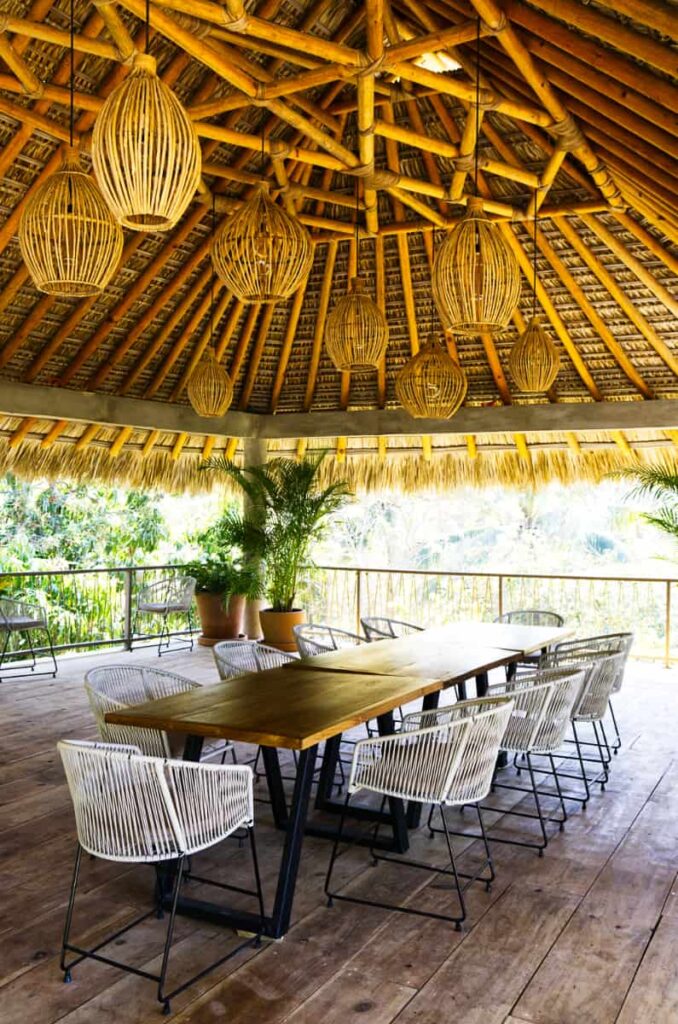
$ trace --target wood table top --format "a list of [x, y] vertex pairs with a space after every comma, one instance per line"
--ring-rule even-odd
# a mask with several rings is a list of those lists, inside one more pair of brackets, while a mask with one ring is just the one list
[[244, 675], [229, 681], [203, 687], [106, 714], [107, 722], [217, 738], [232, 739], [275, 747], [301, 750], [441, 688], [440, 680], [362, 673], [337, 672], [293, 666]]
[[466, 646], [448, 638], [431, 638], [432, 630], [392, 640], [379, 641], [348, 647], [303, 659], [297, 664], [284, 666], [288, 672], [294, 668], [348, 672], [436, 679], [443, 684], [462, 681], [507, 664], [517, 656], [515, 651], [488, 646]]
[[420, 636], [425, 635], [429, 642], [448, 642], [469, 645], [484, 645], [514, 651], [524, 655], [530, 654], [572, 637], [575, 631], [571, 626], [531, 626], [509, 623], [480, 622], [471, 620], [451, 623], [425, 630]]

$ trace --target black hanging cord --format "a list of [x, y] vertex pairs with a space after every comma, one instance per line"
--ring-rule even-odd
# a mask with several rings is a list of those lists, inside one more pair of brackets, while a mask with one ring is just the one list
[[356, 276], [359, 276], [359, 198], [359, 180], [356, 176], [355, 183], [355, 197], [356, 201], [355, 210], [355, 233], [356, 255]]
[[[212, 273], [210, 283], [210, 348], [214, 343], [214, 302], [215, 298], [214, 293], [214, 273]], [[212, 196], [211, 225], [211, 234], [212, 244], [214, 243], [216, 218], [215, 206], [216, 204], [216, 198], [213, 191]]]
[[69, 96], [70, 105], [69, 118], [70, 146], [73, 147], [74, 143], [74, 102], [75, 70], [74, 47], [74, 0], [70, 0], [70, 73]]
[[476, 128], [474, 158], [474, 173], [475, 195], [479, 196], [478, 174], [479, 152], [479, 125], [480, 103], [480, 50], [481, 28], [481, 20], [479, 16], [477, 22], [476, 45], [476, 95], [475, 99], [476, 113]]
[[150, 34], [150, 0], [146, 0], [145, 7], [145, 51], [148, 55], [149, 50]]
[[533, 317], [536, 316], [537, 302], [536, 287], [537, 289], [537, 201], [537, 194], [535, 191], [534, 216], [533, 252], [533, 308], [532, 313]]

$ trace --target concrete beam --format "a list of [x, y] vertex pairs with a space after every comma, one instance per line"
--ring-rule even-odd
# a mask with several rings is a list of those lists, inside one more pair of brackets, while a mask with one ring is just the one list
[[321, 437], [392, 436], [400, 435], [550, 432], [597, 430], [678, 429], [678, 400], [665, 399], [653, 401], [553, 403], [488, 407], [465, 407], [450, 420], [415, 420], [402, 409], [377, 409], [361, 411], [337, 411], [268, 415], [231, 411], [219, 419], [205, 419], [194, 413], [191, 406], [0, 380], [0, 414], [66, 420], [112, 426], [130, 426], [141, 429], [266, 440]]

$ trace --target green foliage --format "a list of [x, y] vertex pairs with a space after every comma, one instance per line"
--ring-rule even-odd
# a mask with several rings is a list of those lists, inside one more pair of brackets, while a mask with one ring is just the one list
[[188, 563], [185, 568], [187, 573], [196, 578], [196, 589], [206, 593], [221, 594], [226, 601], [233, 594], [243, 595], [251, 599], [259, 597], [262, 591], [261, 575], [253, 560], [249, 556], [246, 545], [246, 525], [240, 515], [233, 508], [225, 510], [218, 520], [205, 530], [197, 534], [194, 539], [204, 553], [204, 557]]
[[618, 475], [635, 480], [636, 484], [628, 496], [634, 498], [649, 498], [655, 501], [658, 507], [652, 511], [641, 513], [642, 519], [678, 540], [678, 469], [674, 463], [665, 461], [652, 466], [645, 466], [622, 471]]
[[321, 489], [318, 483], [318, 473], [326, 452], [299, 461], [282, 458], [274, 459], [261, 466], [240, 468], [224, 458], [209, 459], [203, 469], [224, 473], [237, 483], [249, 500], [248, 514], [242, 517], [232, 514], [231, 528], [239, 531], [243, 551], [251, 560], [262, 558], [265, 564], [266, 586], [272, 609], [276, 611], [293, 610], [301, 566], [308, 562], [310, 547], [323, 536], [329, 518], [345, 505], [349, 496], [346, 484], [337, 483]]

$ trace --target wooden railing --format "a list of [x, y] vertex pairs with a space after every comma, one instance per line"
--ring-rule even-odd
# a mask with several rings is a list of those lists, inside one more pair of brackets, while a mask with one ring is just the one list
[[361, 616], [384, 615], [426, 625], [464, 619], [491, 620], [506, 611], [522, 608], [541, 608], [559, 612], [579, 635], [592, 635], [609, 631], [630, 630], [635, 633], [634, 656], [662, 661], [667, 666], [678, 660], [678, 639], [675, 646], [672, 631], [672, 607], [678, 577], [646, 577], [557, 575], [545, 573], [452, 572], [358, 567], [318, 566], [308, 570], [299, 594], [299, 603], [315, 621], [324, 621], [358, 631]]

